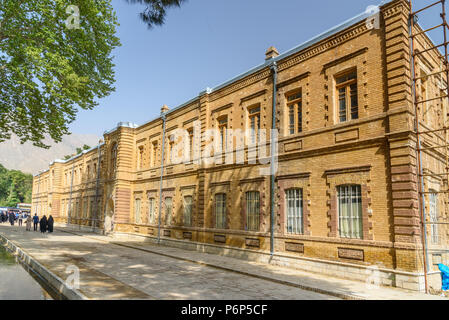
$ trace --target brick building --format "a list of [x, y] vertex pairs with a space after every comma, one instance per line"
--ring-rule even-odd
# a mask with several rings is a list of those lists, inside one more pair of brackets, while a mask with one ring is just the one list
[[[332, 275], [361, 280], [377, 278], [381, 284], [423, 290], [423, 243], [416, 172], [416, 136], [414, 132], [414, 109], [410, 83], [410, 52], [408, 32], [409, 4], [403, 0], [393, 0], [383, 5], [377, 15], [365, 12], [281, 55], [272, 47], [268, 49], [264, 63], [225, 83], [202, 92], [191, 100], [173, 109], [163, 106], [160, 117], [138, 126], [131, 123], [119, 123], [117, 127], [104, 133], [104, 143], [71, 159], [54, 161], [48, 170], [34, 176], [32, 213], [52, 214], [57, 222], [113, 233], [117, 236], [154, 240], [158, 238], [166, 244], [265, 261]], [[447, 201], [440, 191], [448, 188], [446, 177], [431, 174], [445, 169], [445, 153], [430, 148], [423, 153], [426, 219], [447, 218]], [[270, 171], [270, 161], [251, 161], [253, 151], [259, 152], [263, 148], [245, 143], [239, 150], [237, 141], [226, 135], [227, 130], [250, 130], [250, 139], [260, 139], [259, 132], [273, 127], [273, 104], [275, 108], [274, 124], [278, 132], [277, 170], [272, 181], [271, 174], [261, 174], [261, 167]], [[430, 50], [418, 60], [417, 69], [424, 78], [418, 85], [420, 97], [432, 97], [448, 86], [445, 77], [429, 76], [440, 68], [442, 56], [437, 50]], [[449, 230], [446, 225], [427, 226], [429, 277], [430, 286], [438, 287], [439, 279], [434, 264], [448, 261], [447, 249]], [[442, 126], [447, 119], [447, 101], [436, 100], [422, 105], [419, 110], [420, 124], [427, 128]], [[216, 161], [231, 154], [234, 163], [211, 163], [200, 157], [212, 142], [222, 148], [229, 143], [237, 150], [211, 155]], [[190, 161], [178, 163], [173, 132], [185, 129]], [[448, 140], [444, 135], [430, 134], [421, 141], [423, 145]], [[431, 40], [423, 35], [417, 39], [417, 50], [423, 50], [432, 46]], [[210, 140], [206, 139], [208, 129], [216, 129], [217, 134]], [[238, 152], [244, 156], [243, 164], [235, 161]], [[370, 25], [367, 20], [380, 18]], [[269, 155], [260, 159], [271, 160]]]

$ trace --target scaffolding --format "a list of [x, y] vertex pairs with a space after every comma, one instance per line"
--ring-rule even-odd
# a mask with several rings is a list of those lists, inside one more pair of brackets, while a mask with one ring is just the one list
[[[423, 8], [415, 10], [412, 4], [413, 0], [409, 0], [410, 9], [409, 26], [411, 81], [411, 90], [414, 108], [414, 132], [416, 136], [416, 180], [418, 187], [418, 207], [420, 216], [421, 232], [421, 241], [425, 291], [429, 292], [428, 276], [432, 273], [429, 263], [429, 253], [432, 253], [432, 265], [435, 256], [448, 253], [447, 242], [448, 211], [449, 182], [449, 142], [448, 138], [449, 128], [448, 118], [449, 114], [449, 88], [448, 84], [449, 74], [447, 32], [449, 28], [446, 18], [446, 0], [435, 1]], [[418, 15], [438, 9], [441, 20], [440, 24], [423, 29], [418, 22]], [[422, 73], [421, 66], [430, 59], [430, 55], [439, 62], [439, 70], [428, 70]], [[430, 39], [429, 32], [438, 33], [442, 38], [441, 42], [434, 44]], [[432, 79], [434, 84], [438, 84], [437, 89], [434, 85], [434, 94], [429, 94], [428, 79]], [[428, 121], [428, 112], [432, 107], [438, 116]], [[437, 181], [440, 187], [431, 189], [432, 181]], [[446, 233], [441, 240], [440, 236], [442, 233], [443, 226]], [[443, 203], [443, 210], [439, 207], [438, 203]]]

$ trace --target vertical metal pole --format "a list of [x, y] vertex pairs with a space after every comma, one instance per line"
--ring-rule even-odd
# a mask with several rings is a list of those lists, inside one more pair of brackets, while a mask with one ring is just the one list
[[[449, 106], [449, 72], [448, 53], [447, 34], [447, 30], [448, 26], [446, 18], [446, 11], [445, 6], [446, 0], [442, 0], [442, 10], [441, 17], [443, 21], [443, 27], [444, 43], [445, 43], [444, 47], [444, 51], [443, 66], [445, 71], [446, 79], [446, 99]], [[444, 97], [441, 101], [441, 106], [443, 110], [443, 117], [444, 121], [443, 124], [445, 129], [444, 132], [445, 143], [447, 142], [448, 136], [447, 124], [448, 110], [444, 110]], [[445, 147], [446, 161], [446, 165], [445, 169], [447, 174], [448, 187], [449, 185], [449, 166], [448, 149], [449, 148]], [[444, 79], [442, 79], [442, 84], [444, 84]], [[447, 197], [446, 193], [443, 197]]]
[[[414, 44], [413, 29], [414, 31], [414, 15], [410, 14], [409, 19], [409, 25], [410, 47], [411, 50], [410, 55], [411, 63], [410, 61], [411, 72], [411, 76], [413, 80], [412, 88], [412, 94], [415, 111], [415, 122], [414, 124], [415, 128], [416, 140], [417, 171], [418, 197], [423, 199], [419, 207], [421, 219], [421, 234], [423, 249], [423, 265], [424, 269], [425, 291], [428, 294], [428, 284], [427, 275], [428, 271], [427, 260], [427, 243], [426, 230], [425, 217], [426, 219], [425, 210], [425, 197], [423, 192], [424, 186], [424, 181], [422, 168], [421, 149], [421, 145], [419, 131], [419, 124], [418, 103], [416, 93], [416, 78], [417, 78], [415, 65]], [[410, 12], [412, 12], [412, 4], [411, 0], [409, 1], [410, 7]]]
[[270, 215], [271, 213], [270, 222], [271, 223], [270, 230], [270, 255], [273, 256], [274, 254], [274, 239], [275, 217], [274, 211], [275, 207], [274, 201], [275, 193], [275, 174], [274, 170], [275, 162], [274, 164], [276, 147], [275, 144], [278, 141], [274, 141], [276, 126], [276, 106], [277, 84], [277, 67], [276, 62], [273, 62], [271, 69], [273, 76], [273, 86], [272, 109], [272, 127], [270, 144], [271, 148], [271, 158], [270, 165], [271, 181], [270, 196], [271, 202]]
[[165, 136], [166, 118], [166, 114], [164, 111], [161, 115], [163, 123], [162, 147], [161, 150], [161, 169], [160, 180], [159, 201], [159, 207], [158, 228], [158, 245], [160, 242], [161, 220], [162, 208], [162, 192], [163, 184], [164, 164], [165, 143]]
[[70, 225], [71, 221], [72, 205], [71, 207], [72, 197], [73, 182], [74, 170], [74, 164], [72, 164], [71, 179], [70, 190], [69, 203], [68, 220], [68, 225]]
[[40, 198], [39, 194], [40, 186], [40, 174], [39, 176], [37, 186], [38, 187], [37, 190], [37, 206], [36, 210], [39, 217]]
[[100, 170], [100, 159], [101, 155], [100, 144], [98, 146], [98, 154], [97, 165], [96, 182], [96, 186], [95, 203], [95, 207], [93, 221], [92, 220], [93, 226], [93, 232], [95, 232], [96, 222], [97, 224], [98, 211], [99, 207], [98, 206], [98, 196], [99, 190]]

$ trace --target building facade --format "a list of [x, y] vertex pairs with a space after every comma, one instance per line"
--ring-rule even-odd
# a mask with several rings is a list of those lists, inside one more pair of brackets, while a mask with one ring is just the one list
[[[373, 14], [364, 13], [281, 55], [272, 47], [267, 51], [264, 63], [226, 83], [200, 93], [197, 97], [174, 109], [163, 106], [160, 117], [139, 126], [124, 122], [104, 134], [104, 143], [67, 161], [55, 160], [48, 170], [34, 177], [32, 213], [52, 214], [57, 222], [123, 235], [159, 239], [168, 244], [241, 257], [258, 259], [327, 274], [422, 291], [424, 256], [429, 267], [428, 282], [438, 288], [437, 262], [448, 263], [447, 247], [449, 232], [447, 225], [428, 226], [425, 231], [430, 242], [424, 252], [416, 170], [416, 136], [414, 132], [414, 109], [410, 81], [410, 50], [408, 34], [409, 5], [407, 1], [393, 0], [381, 7], [372, 24], [367, 22]], [[432, 174], [444, 170], [446, 156], [443, 151], [430, 149], [423, 152], [426, 219], [447, 218], [447, 196], [439, 191], [448, 190], [447, 177]], [[436, 50], [429, 50], [419, 61], [417, 67], [424, 80], [419, 84], [420, 96], [432, 97], [448, 86], [445, 77], [431, 76], [441, 65], [441, 54]], [[437, 127], [447, 120], [447, 102], [442, 99], [423, 104], [418, 111], [420, 125], [427, 128]], [[443, 133], [425, 136], [421, 144], [447, 141]], [[416, 40], [420, 51], [433, 45], [425, 36]], [[271, 147], [277, 148], [275, 170], [271, 171]], [[181, 146], [173, 134], [178, 131], [185, 132]], [[238, 131], [248, 132], [242, 144], [238, 140]], [[268, 132], [274, 126], [279, 134], [276, 140]], [[259, 144], [265, 131], [267, 149]]]

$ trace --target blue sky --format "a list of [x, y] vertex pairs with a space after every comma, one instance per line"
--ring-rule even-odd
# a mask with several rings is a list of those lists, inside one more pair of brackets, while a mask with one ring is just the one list
[[[380, 0], [275, 0], [189, 0], [180, 8], [171, 9], [168, 13], [165, 25], [149, 29], [140, 21], [138, 14], [143, 7], [136, 5], [130, 5], [124, 0], [112, 0], [119, 20], [118, 35], [123, 45], [114, 51], [116, 68], [116, 91], [106, 98], [99, 101], [100, 105], [93, 110], [79, 112], [76, 121], [70, 125], [71, 132], [101, 135], [121, 121], [128, 121], [141, 124], [159, 115], [161, 106], [166, 103], [171, 109], [191, 99], [207, 87], [213, 87], [263, 62], [266, 49], [272, 45], [282, 53], [320, 33], [364, 11], [370, 5], [380, 4]], [[435, 14], [432, 19], [424, 17], [419, 21], [425, 25], [442, 23]], [[417, 8], [429, 3], [429, 0], [414, 0]]]

